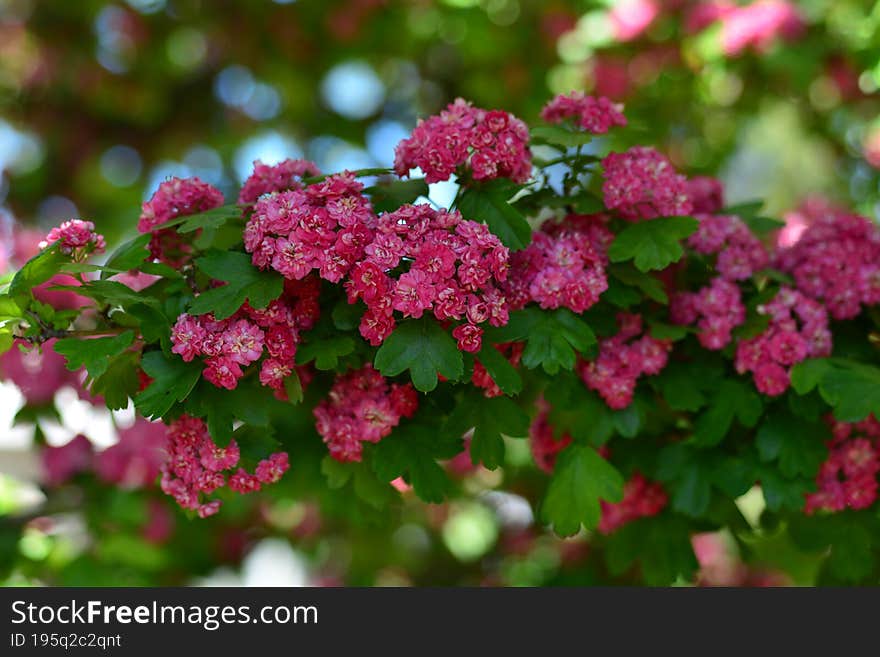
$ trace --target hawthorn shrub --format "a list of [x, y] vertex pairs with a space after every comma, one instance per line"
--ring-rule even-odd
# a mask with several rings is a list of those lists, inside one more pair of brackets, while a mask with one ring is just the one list
[[[587, 531], [607, 580], [663, 584], [693, 580], [699, 556], [703, 582], [714, 545], [706, 533], [722, 528], [768, 535], [784, 529], [802, 552], [822, 555], [822, 583], [877, 583], [880, 530], [876, 502], [880, 463], [880, 313], [880, 229], [870, 220], [827, 205], [804, 207], [796, 234], [760, 212], [761, 202], [726, 207], [718, 180], [683, 176], [659, 151], [643, 145], [599, 156], [606, 131], [627, 129], [622, 108], [605, 99], [574, 93], [551, 100], [541, 115], [546, 123], [531, 128], [504, 110], [485, 111], [460, 99], [418, 125], [397, 147], [394, 170], [321, 172], [309, 161], [257, 164], [235, 204], [226, 204], [220, 191], [195, 178], [166, 180], [143, 206], [136, 236], [96, 263], [106, 244], [91, 222], [73, 219], [50, 231], [34, 256], [6, 281], [0, 303], [1, 366], [33, 405], [47, 402], [25, 360], [67, 361], [51, 386], [74, 380], [82, 395], [114, 411], [133, 404], [141, 419], [95, 461], [83, 439], [44, 452], [48, 486], [60, 484], [92, 464], [102, 480], [124, 487], [157, 485], [198, 523], [223, 511], [223, 500], [264, 491], [298, 475], [298, 458], [323, 442], [322, 481], [307, 481], [383, 509], [409, 489], [426, 502], [438, 504], [461, 487], [462, 456], [492, 471], [502, 465], [511, 440], [529, 440], [539, 484], [520, 487], [539, 510], [539, 519], [562, 537]], [[460, 187], [450, 208], [428, 202], [428, 184], [454, 178]], [[756, 527], [749, 524], [739, 501], [758, 485], [765, 507]], [[782, 583], [785, 576], [750, 571], [726, 582]]]

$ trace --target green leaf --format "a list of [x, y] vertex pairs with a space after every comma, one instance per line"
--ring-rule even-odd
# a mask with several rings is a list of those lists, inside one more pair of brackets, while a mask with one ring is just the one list
[[10, 350], [14, 342], [14, 337], [12, 331], [4, 327], [0, 327], [0, 355]]
[[338, 366], [339, 358], [352, 353], [355, 349], [355, 343], [352, 338], [344, 335], [332, 337], [317, 337], [299, 346], [297, 350], [296, 359], [297, 364], [305, 364], [314, 361], [317, 370], [333, 370]]
[[252, 427], [269, 427], [269, 412], [272, 406], [276, 406], [281, 403], [271, 398], [266, 399], [266, 389], [254, 379], [242, 379], [234, 390], [221, 389], [201, 378], [186, 401], [186, 410], [191, 415], [205, 418], [209, 433], [217, 444], [224, 447], [232, 437], [236, 422], [240, 422]]
[[671, 497], [671, 506], [676, 511], [695, 518], [702, 517], [707, 511], [711, 502], [713, 469], [710, 462], [711, 457], [682, 443], [677, 443], [662, 449], [659, 454], [656, 478], [667, 484]]
[[304, 397], [303, 389], [301, 380], [296, 370], [294, 368], [289, 376], [284, 379], [284, 388], [289, 402], [295, 405], [301, 403]]
[[195, 386], [201, 375], [202, 368], [200, 364], [193, 362], [188, 363], [177, 357], [168, 357], [161, 351], [152, 351], [144, 354], [141, 363], [144, 372], [154, 380], [149, 386], [135, 397], [135, 407], [147, 419], [158, 419], [165, 415], [175, 403], [181, 401], [188, 396]]
[[97, 378], [106, 372], [111, 358], [117, 356], [130, 347], [134, 339], [134, 331], [126, 331], [116, 336], [87, 339], [73, 338], [66, 338], [57, 340], [54, 346], [55, 351], [65, 356], [67, 363], [67, 368], [72, 371], [85, 367], [92, 378]]
[[561, 439], [564, 434], [570, 435], [573, 440], [579, 443], [600, 446], [606, 443], [614, 434], [616, 429], [615, 414], [596, 394], [585, 387], [579, 378], [567, 371], [554, 378], [553, 382], [544, 390], [544, 397], [550, 405], [549, 420], [554, 429], [554, 438]]
[[814, 388], [818, 389], [824, 401], [834, 408], [834, 418], [844, 422], [859, 422], [872, 413], [880, 418], [880, 368], [841, 358], [804, 360], [793, 368], [791, 378], [794, 389], [800, 394], [805, 394]]
[[120, 410], [127, 407], [130, 399], [137, 393], [140, 383], [138, 375], [139, 361], [139, 354], [129, 351], [121, 354], [109, 360], [105, 372], [93, 380], [90, 389], [93, 394], [102, 396], [108, 409], [113, 410]]
[[380, 180], [376, 185], [367, 188], [363, 191], [369, 195], [373, 208], [377, 212], [390, 212], [396, 210], [403, 205], [413, 203], [420, 197], [428, 197], [429, 189], [424, 180], [419, 178], [408, 180]]
[[537, 143], [546, 143], [563, 147], [564, 149], [575, 148], [589, 143], [595, 139], [595, 135], [583, 130], [575, 130], [559, 125], [541, 125], [531, 128], [530, 133], [531, 140]]
[[53, 286], [53, 289], [64, 289], [72, 291], [78, 294], [112, 306], [126, 307], [138, 304], [156, 305], [157, 301], [143, 291], [138, 293], [125, 285], [116, 281], [104, 280], [93, 280], [81, 286]]
[[621, 262], [632, 260], [639, 271], [661, 270], [682, 258], [683, 250], [680, 241], [693, 233], [698, 227], [698, 221], [691, 217], [680, 216], [654, 219], [632, 224], [619, 233], [610, 247], [608, 252], [611, 262]]
[[625, 525], [608, 537], [604, 553], [608, 569], [614, 575], [622, 575], [636, 565], [639, 566], [641, 578], [648, 586], [668, 586], [679, 579], [691, 580], [698, 566], [690, 539], [692, 531], [690, 524], [680, 517], [668, 514], [662, 514], [655, 517], [640, 519]]
[[721, 382], [712, 398], [710, 407], [695, 421], [693, 443], [702, 447], [711, 447], [721, 442], [730, 429], [735, 418], [745, 427], [754, 427], [762, 414], [763, 406], [760, 397], [750, 384], [737, 380], [728, 379]]
[[690, 362], [672, 361], [659, 375], [651, 379], [652, 385], [657, 388], [670, 407], [677, 411], [697, 411], [708, 403], [708, 393], [717, 386], [720, 375], [720, 368], [707, 366], [705, 362]]
[[762, 465], [756, 472], [756, 477], [759, 482], [768, 510], [775, 512], [785, 509], [798, 512], [803, 511], [805, 495], [815, 489], [814, 482], [809, 479], [803, 478], [788, 479], [783, 477], [775, 466]]
[[637, 269], [629, 264], [618, 264], [616, 265], [610, 265], [607, 270], [609, 274], [626, 285], [640, 289], [646, 296], [655, 301], [662, 304], [668, 304], [668, 297], [660, 280], [653, 276]]
[[585, 354], [597, 344], [594, 333], [584, 321], [569, 310], [564, 308], [553, 311], [543, 311], [533, 306], [511, 314], [508, 324], [500, 328], [488, 330], [484, 339], [495, 343], [527, 341], [522, 357], [522, 364], [532, 370], [540, 365], [549, 374], [555, 374], [561, 369], [570, 370], [574, 367], [578, 353]]
[[419, 320], [411, 320], [400, 323], [378, 350], [375, 357], [375, 366], [384, 376], [393, 377], [409, 370], [414, 385], [419, 391], [429, 392], [436, 387], [439, 373], [449, 380], [458, 380], [463, 374], [463, 358], [454, 340], [432, 318], [424, 317]]
[[350, 480], [354, 470], [354, 463], [343, 463], [336, 460], [328, 454], [321, 460], [321, 472], [326, 477], [328, 486], [332, 489], [337, 489], [342, 487]]
[[413, 487], [417, 495], [426, 502], [439, 503], [446, 497], [451, 485], [445, 470], [437, 463], [436, 458], [450, 458], [460, 452], [462, 447], [461, 440], [438, 440], [435, 427], [411, 423], [395, 429], [392, 434], [382, 439], [371, 451], [371, 463], [374, 471], [384, 481], [389, 482], [402, 475]]
[[283, 279], [275, 273], [261, 271], [254, 267], [248, 254], [237, 252], [212, 251], [195, 261], [202, 272], [215, 279], [228, 282], [227, 285], [207, 290], [194, 300], [189, 310], [192, 314], [199, 315], [213, 312], [217, 319], [225, 319], [237, 312], [246, 300], [255, 308], [264, 308], [273, 300], [278, 298], [283, 290]]
[[779, 470], [787, 479], [800, 475], [814, 478], [822, 462], [826, 459], [828, 452], [825, 441], [831, 436], [822, 422], [809, 422], [787, 413], [776, 412], [768, 417], [758, 430], [756, 436], [756, 447], [763, 462], [778, 461]]
[[531, 240], [532, 229], [524, 217], [509, 201], [520, 188], [507, 181], [499, 179], [485, 184], [466, 188], [458, 199], [457, 208], [466, 219], [481, 221], [488, 225], [492, 233], [499, 237], [503, 244], [513, 250], [519, 250], [525, 248]]
[[153, 230], [161, 230], [176, 227], [178, 233], [189, 233], [204, 228], [217, 228], [231, 219], [238, 219], [242, 217], [242, 210], [238, 205], [231, 204], [210, 209], [199, 213], [176, 217], [158, 226]]
[[[136, 269], [142, 265], [149, 255], [147, 247], [151, 239], [151, 234], [144, 234], [136, 237], [122, 244], [111, 254], [106, 263], [107, 268], [125, 271]], [[113, 275], [110, 270], [102, 271], [101, 279], [106, 279]]]
[[600, 500], [616, 503], [622, 499], [624, 481], [622, 475], [592, 447], [573, 443], [559, 454], [552, 479], [541, 507], [541, 519], [552, 527], [558, 535], [569, 536], [578, 532], [582, 524], [588, 529], [595, 529], [601, 518]]
[[13, 278], [7, 291], [11, 297], [31, 296], [33, 288], [45, 282], [61, 271], [62, 265], [71, 260], [63, 254], [54, 245], [43, 250], [23, 265]]
[[474, 430], [470, 446], [471, 459], [474, 464], [483, 463], [487, 469], [494, 469], [503, 463], [505, 451], [503, 436], [514, 437], [524, 437], [528, 435], [529, 425], [528, 415], [512, 400], [506, 397], [487, 398], [476, 391], [470, 391], [458, 404], [450, 415], [443, 429], [443, 433], [451, 438], [459, 438], [472, 429]]
[[477, 358], [500, 389], [507, 395], [516, 395], [521, 392], [523, 385], [522, 379], [516, 369], [504, 355], [489, 342], [484, 340], [481, 351], [477, 354]]

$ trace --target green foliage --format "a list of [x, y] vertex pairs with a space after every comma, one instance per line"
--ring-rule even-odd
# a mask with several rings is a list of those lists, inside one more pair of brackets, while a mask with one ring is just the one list
[[224, 319], [231, 316], [247, 301], [255, 308], [263, 308], [281, 295], [283, 288], [283, 280], [278, 274], [260, 271], [253, 267], [250, 256], [244, 253], [213, 251], [197, 259], [196, 263], [200, 271], [217, 280], [226, 281], [227, 285], [209, 289], [198, 296], [190, 307], [190, 312], [195, 315], [213, 313], [217, 319]]
[[615, 263], [632, 260], [639, 271], [644, 272], [663, 269], [681, 259], [684, 252], [680, 241], [695, 232], [699, 224], [697, 220], [691, 217], [668, 217], [643, 221], [630, 225], [618, 233], [608, 252], [610, 260]]
[[466, 188], [458, 198], [457, 206], [465, 219], [486, 222], [492, 232], [500, 238], [503, 244], [513, 250], [525, 248], [531, 240], [531, 228], [523, 216], [509, 201], [521, 188], [507, 181], [497, 179], [481, 185]]
[[679, 580], [691, 580], [698, 566], [690, 541], [690, 524], [682, 518], [668, 513], [656, 517], [637, 520], [623, 527], [608, 537], [604, 554], [609, 571], [613, 574], [620, 575], [635, 567], [639, 570], [640, 579], [648, 586], [667, 586]]
[[835, 419], [846, 422], [856, 422], [862, 420], [872, 413], [880, 418], [880, 368], [846, 359], [836, 358], [805, 360], [794, 367], [791, 374], [792, 386], [800, 394], [805, 394], [816, 388], [826, 403], [833, 407]]
[[145, 373], [153, 379], [152, 383], [135, 397], [135, 405], [139, 413], [148, 419], [158, 419], [166, 415], [176, 402], [180, 402], [190, 394], [201, 376], [201, 366], [195, 362], [186, 363], [178, 357], [169, 357], [160, 351], [149, 351], [142, 356], [141, 365]]
[[505, 447], [503, 437], [524, 437], [528, 435], [529, 425], [528, 415], [512, 400], [506, 397], [487, 398], [478, 391], [474, 391], [465, 395], [448, 418], [443, 430], [445, 434], [451, 438], [461, 437], [473, 428], [473, 435], [470, 445], [470, 453], [472, 461], [475, 465], [481, 463], [489, 469], [495, 469], [504, 462]]
[[540, 366], [549, 374], [555, 374], [561, 369], [572, 370], [578, 354], [585, 354], [597, 344], [594, 333], [586, 323], [568, 309], [562, 308], [547, 313], [532, 306], [511, 314], [509, 323], [501, 328], [487, 330], [484, 339], [496, 343], [519, 341], [525, 341], [526, 345], [522, 355], [522, 364], [530, 370]]
[[125, 331], [119, 335], [110, 337], [100, 337], [89, 339], [67, 338], [56, 341], [53, 349], [66, 357], [68, 370], [75, 371], [82, 367], [86, 368], [90, 377], [97, 378], [106, 372], [112, 358], [117, 356], [130, 347], [134, 339], [134, 333], [130, 331]]
[[551, 481], [541, 507], [541, 520], [552, 526], [555, 532], [563, 537], [577, 533], [582, 525], [591, 530], [598, 525], [601, 515], [600, 500], [619, 503], [623, 494], [623, 476], [591, 447], [573, 443], [559, 454]]
[[93, 394], [102, 396], [107, 407], [111, 410], [119, 410], [127, 407], [130, 398], [134, 397], [139, 388], [140, 382], [138, 375], [138, 370], [140, 358], [136, 352], [126, 351], [110, 359], [104, 372], [93, 380], [90, 389]]
[[399, 427], [390, 435], [372, 448], [371, 453], [373, 470], [384, 481], [389, 482], [401, 476], [412, 485], [417, 495], [426, 502], [441, 503], [451, 489], [451, 482], [442, 467], [435, 460], [439, 458], [451, 458], [461, 451], [462, 445], [460, 437], [438, 439], [436, 432], [431, 426], [409, 423]]
[[829, 438], [828, 432], [821, 424], [807, 421], [789, 414], [777, 412], [768, 416], [764, 423], [758, 429], [756, 435], [756, 445], [762, 461], [778, 461], [779, 470], [784, 477], [791, 478], [801, 475], [813, 478], [822, 462], [827, 458], [828, 452], [824, 442]]
[[721, 442], [730, 430], [735, 419], [745, 427], [754, 427], [760, 418], [763, 408], [761, 398], [748, 382], [739, 380], [727, 379], [721, 382], [712, 398], [709, 408], [695, 421], [693, 443], [701, 447], [711, 447]]
[[454, 340], [433, 319], [426, 317], [419, 320], [402, 321], [377, 351], [374, 363], [377, 369], [385, 376], [395, 376], [409, 370], [414, 385], [420, 392], [430, 392], [437, 387], [438, 373], [450, 380], [457, 380], [463, 375], [463, 360]]

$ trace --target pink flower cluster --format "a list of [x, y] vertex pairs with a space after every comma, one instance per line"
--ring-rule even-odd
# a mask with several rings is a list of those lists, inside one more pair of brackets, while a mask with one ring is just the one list
[[317, 299], [319, 292], [319, 281], [314, 277], [298, 282], [287, 282], [284, 296], [271, 302], [265, 309], [254, 309], [246, 305], [230, 318], [218, 320], [211, 314], [192, 316], [185, 313], [179, 316], [171, 332], [172, 351], [188, 362], [197, 357], [205, 357], [203, 376], [214, 385], [230, 390], [235, 389], [246, 368], [265, 356], [260, 365], [259, 379], [262, 384], [275, 390], [278, 396], [284, 397], [284, 382], [295, 370], [295, 357], [300, 331], [312, 328], [317, 320], [319, 310]]
[[873, 415], [862, 421], [854, 424], [838, 422], [832, 422], [832, 438], [829, 442], [830, 455], [822, 465], [817, 476], [817, 492], [809, 494], [806, 499], [805, 512], [811, 514], [820, 509], [835, 512], [847, 509], [864, 509], [870, 507], [878, 498], [878, 481], [877, 476], [880, 471], [880, 423]]
[[662, 7], [658, 0], [622, 0], [613, 3], [608, 13], [608, 18], [614, 38], [618, 41], [623, 42], [632, 41], [645, 33], [659, 15]]
[[263, 485], [277, 482], [289, 468], [288, 454], [281, 452], [275, 453], [259, 462], [253, 475], [239, 467], [233, 474], [229, 472], [239, 464], [240, 450], [233, 439], [225, 448], [218, 447], [211, 438], [203, 421], [198, 418], [183, 416], [170, 424], [168, 428], [166, 449], [168, 458], [161, 468], [161, 490], [172, 497], [182, 508], [196, 511], [203, 518], [216, 514], [222, 505], [220, 500], [205, 501], [205, 497], [225, 486], [241, 494], [259, 491]]
[[549, 423], [550, 404], [540, 396], [536, 402], [537, 413], [530, 426], [529, 433], [530, 446], [534, 462], [542, 470], [548, 474], [553, 474], [558, 454], [568, 446], [572, 440], [571, 436], [567, 434], [557, 437], [553, 426]]
[[119, 442], [96, 454], [95, 465], [96, 474], [103, 480], [127, 489], [142, 488], [154, 483], [167, 456], [165, 452], [166, 428], [161, 422], [151, 422], [139, 417], [132, 426], [119, 431]]
[[331, 456], [339, 462], [358, 462], [362, 459], [363, 442], [376, 443], [390, 434], [403, 418], [412, 418], [418, 407], [418, 396], [411, 384], [391, 384], [368, 363], [362, 368], [337, 377], [326, 399], [321, 401], [314, 410], [317, 430], [327, 445]]
[[77, 260], [91, 253], [100, 253], [104, 251], [106, 244], [103, 236], [95, 232], [94, 222], [72, 219], [62, 223], [58, 226], [51, 229], [47, 236], [39, 245], [39, 249], [45, 249], [52, 245], [57, 243], [60, 251], [65, 254], [70, 255]]
[[313, 162], [300, 159], [286, 159], [275, 165], [267, 165], [259, 160], [255, 161], [253, 172], [245, 181], [240, 191], [238, 199], [239, 205], [248, 206], [253, 205], [262, 195], [285, 191], [302, 189], [302, 177], [319, 176], [321, 172]]
[[364, 255], [364, 247], [372, 241], [376, 220], [369, 200], [362, 195], [363, 185], [349, 172], [332, 176], [303, 190], [291, 190], [262, 197], [257, 201], [252, 215], [245, 228], [244, 243], [246, 251], [252, 254], [252, 264], [262, 269], [271, 268], [290, 280], [302, 279], [313, 271], [318, 271], [321, 277], [333, 283], [339, 282]]
[[[504, 393], [492, 378], [486, 369], [479, 360], [475, 359], [472, 380], [473, 385], [483, 389], [486, 398], [501, 397]], [[519, 365], [525, 345], [521, 342], [492, 345], [515, 367]]]
[[692, 212], [700, 214], [714, 214], [719, 212], [724, 206], [724, 192], [722, 183], [718, 179], [707, 176], [697, 176], [687, 180], [687, 194], [691, 201], [693, 207]]
[[49, 486], [59, 486], [70, 480], [76, 474], [93, 470], [101, 480], [126, 489], [143, 488], [154, 483], [166, 456], [164, 449], [166, 440], [165, 435], [166, 427], [161, 423], [138, 418], [133, 426], [120, 430], [118, 442], [104, 450], [96, 452], [88, 438], [81, 434], [62, 446], [48, 446], [41, 451], [42, 468], [45, 481]]
[[469, 170], [475, 180], [507, 178], [520, 183], [525, 182], [531, 176], [531, 154], [528, 147], [529, 134], [527, 126], [523, 122], [507, 112], [499, 110], [489, 111], [475, 107], [459, 98], [438, 115], [418, 122], [410, 137], [396, 145], [394, 167], [398, 176], [406, 176], [412, 168], [420, 168], [424, 174], [426, 182], [431, 183], [448, 180], [453, 174]]
[[594, 305], [608, 286], [605, 268], [608, 264], [607, 249], [614, 237], [600, 219], [586, 216], [570, 215], [561, 223], [548, 222], [536, 233], [528, 247], [510, 255], [510, 271], [504, 290], [512, 309], [520, 309], [530, 302], [537, 302], [543, 310], [566, 307], [579, 314]]
[[824, 303], [833, 318], [841, 320], [856, 317], [861, 310], [861, 305], [871, 306], [880, 303], [880, 227], [868, 218], [831, 210], [817, 218], [806, 228], [794, 245], [778, 252], [776, 266], [793, 276], [798, 290]]
[[714, 278], [708, 285], [695, 292], [682, 292], [673, 296], [670, 305], [670, 317], [674, 324], [691, 325], [696, 324], [699, 329], [698, 338], [703, 347], [710, 350], [720, 350], [731, 342], [733, 329], [743, 324], [746, 318], [746, 309], [742, 302], [741, 292], [737, 284], [719, 276]]
[[642, 318], [638, 315], [620, 312], [617, 317], [619, 332], [611, 337], [600, 340], [598, 357], [591, 361], [582, 361], [579, 365], [579, 373], [587, 387], [599, 393], [609, 407], [617, 410], [625, 408], [631, 403], [638, 378], [644, 375], [656, 375], [666, 366], [671, 345], [669, 341], [659, 340], [647, 334], [641, 335], [643, 331]]
[[766, 315], [770, 318], [769, 326], [759, 336], [738, 342], [734, 363], [738, 373], [751, 372], [757, 389], [768, 396], [778, 396], [785, 392], [790, 384], [790, 371], [792, 366], [808, 358], [829, 356], [831, 352], [832, 338], [828, 325], [828, 314], [821, 304], [790, 288], [783, 287], [771, 302], [758, 307], [759, 314]]
[[[16, 384], [28, 405], [41, 405], [51, 403], [57, 390], [66, 385], [77, 386], [77, 373], [69, 371], [66, 367], [64, 357], [53, 350], [55, 339], [44, 342], [40, 347], [33, 347], [23, 340], [16, 340], [12, 348], [0, 356], [0, 380], [9, 380]], [[26, 351], [21, 351], [20, 346], [31, 347]]]
[[[709, 22], [721, 21], [721, 47], [727, 56], [736, 56], [750, 48], [758, 52], [765, 52], [778, 39], [792, 41], [802, 36], [806, 28], [804, 20], [795, 4], [786, 0], [758, 0], [748, 5], [740, 6], [733, 2], [722, 0], [719, 2], [707, 3], [715, 6], [715, 14]], [[710, 18], [708, 11], [705, 15]]]
[[623, 498], [619, 503], [610, 503], [601, 499], [602, 516], [597, 530], [604, 534], [610, 534], [626, 524], [635, 520], [656, 515], [664, 509], [668, 500], [666, 492], [659, 483], [649, 481], [637, 471], [624, 485]]
[[688, 238], [688, 245], [699, 253], [706, 255], [717, 254], [715, 268], [723, 278], [733, 281], [748, 279], [755, 272], [766, 267], [770, 259], [766, 250], [760, 241], [739, 217], [728, 215], [698, 215], [699, 229]]
[[[452, 331], [461, 351], [476, 352], [481, 348], [483, 330], [480, 325], [488, 321], [493, 326], [502, 326], [508, 322], [508, 306], [499, 286], [507, 279], [509, 251], [484, 224], [462, 219], [457, 211], [436, 210], [427, 204], [407, 205], [379, 217], [375, 238], [365, 249], [366, 258], [354, 266], [346, 285], [349, 303], [361, 299], [368, 307], [360, 322], [360, 333], [373, 345], [379, 345], [393, 330], [396, 323], [394, 311], [402, 313], [403, 317], [419, 318], [427, 311], [440, 321], [467, 319]], [[398, 275], [395, 270], [408, 263], [408, 270]]]
[[621, 106], [604, 97], [587, 96], [582, 91], [574, 91], [566, 95], [560, 94], [555, 97], [545, 105], [541, 112], [541, 118], [549, 123], [561, 123], [567, 119], [571, 118], [576, 126], [588, 132], [595, 134], [605, 134], [614, 126], [624, 126], [628, 123], [622, 112]]
[[158, 226], [177, 217], [197, 214], [223, 205], [224, 199], [222, 194], [218, 189], [196, 177], [182, 179], [175, 177], [161, 183], [151, 199], [142, 205], [142, 211], [138, 223], [138, 230], [142, 233], [152, 233], [150, 248], [151, 256], [173, 265], [178, 264], [189, 254], [190, 248], [174, 229], [156, 230]]
[[602, 160], [604, 175], [603, 193], [606, 207], [616, 211], [625, 219], [631, 221], [666, 216], [688, 215], [692, 210], [692, 204], [689, 198], [686, 178], [677, 172], [667, 158], [652, 148], [636, 146], [622, 153], [611, 153]]

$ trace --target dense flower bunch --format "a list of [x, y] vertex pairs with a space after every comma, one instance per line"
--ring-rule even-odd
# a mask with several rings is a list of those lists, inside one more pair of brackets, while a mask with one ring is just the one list
[[758, 313], [769, 317], [769, 326], [760, 335], [738, 342], [734, 364], [739, 373], [751, 372], [756, 386], [759, 391], [770, 396], [778, 396], [787, 390], [790, 384], [790, 372], [792, 366], [808, 358], [824, 357], [831, 354], [832, 338], [829, 328], [827, 311], [821, 304], [790, 288], [783, 287], [771, 301], [758, 307]]
[[670, 317], [673, 322], [680, 325], [696, 325], [699, 330], [697, 336], [702, 346], [711, 350], [721, 350], [731, 342], [733, 329], [743, 324], [746, 318], [746, 309], [742, 302], [742, 295], [738, 285], [720, 276], [712, 279], [711, 283], [696, 292], [684, 292], [676, 294], [672, 299], [670, 305]]
[[644, 476], [637, 472], [624, 485], [623, 499], [617, 503], [601, 502], [602, 514], [598, 529], [601, 533], [608, 534], [612, 533], [624, 525], [637, 519], [657, 515], [665, 508], [668, 500], [666, 493], [660, 484], [648, 481]]
[[769, 257], [763, 245], [739, 217], [727, 215], [698, 215], [699, 228], [688, 240], [688, 245], [698, 253], [706, 255], [717, 254], [715, 268], [723, 278], [733, 281], [745, 280], [757, 271], [767, 266]]
[[80, 260], [92, 253], [100, 253], [104, 251], [106, 244], [103, 236], [95, 232], [93, 222], [76, 219], [71, 219], [51, 229], [47, 236], [39, 245], [42, 250], [57, 243], [60, 251], [65, 254], [72, 256], [74, 260]]
[[150, 248], [151, 256], [173, 265], [178, 264], [188, 255], [191, 249], [173, 229], [155, 230], [159, 226], [178, 217], [191, 215], [222, 206], [224, 201], [223, 195], [218, 189], [196, 177], [188, 178], [175, 178], [162, 182], [151, 198], [143, 204], [137, 227], [140, 233], [152, 233]]
[[508, 178], [516, 182], [524, 182], [531, 176], [531, 156], [528, 146], [529, 133], [525, 123], [508, 113], [498, 110], [489, 111], [475, 107], [459, 98], [438, 115], [419, 122], [409, 138], [399, 143], [395, 150], [394, 168], [399, 176], [406, 176], [411, 169], [418, 168], [424, 173], [426, 182], [430, 183], [448, 180], [454, 174], [468, 173], [476, 180], [488, 180], [498, 178]]
[[632, 401], [637, 381], [641, 376], [658, 374], [667, 364], [671, 343], [665, 340], [660, 340], [643, 333], [643, 324], [641, 316], [627, 313], [620, 313], [617, 317], [619, 332], [613, 336], [600, 340], [598, 358], [581, 362], [579, 366], [579, 373], [587, 387], [599, 393], [611, 409], [625, 409]]
[[582, 313], [596, 303], [608, 286], [605, 268], [608, 264], [607, 249], [614, 237], [599, 217], [569, 215], [560, 223], [549, 221], [544, 224], [541, 231], [536, 233], [528, 247], [510, 255], [510, 272], [504, 290], [512, 309], [518, 309], [534, 301], [545, 309], [566, 307], [577, 313]]
[[418, 399], [415, 389], [409, 384], [391, 384], [370, 365], [337, 377], [326, 399], [314, 408], [317, 430], [327, 445], [331, 456], [340, 462], [361, 461], [364, 442], [377, 443], [399, 424], [402, 418], [412, 417], [418, 409]]
[[777, 267], [792, 275], [800, 291], [815, 299], [823, 302], [834, 319], [851, 319], [859, 314], [861, 307], [880, 303], [880, 228], [868, 218], [829, 209], [810, 224], [790, 248], [784, 249], [777, 255]]
[[[436, 210], [427, 204], [401, 206], [397, 211], [383, 214], [378, 220], [375, 239], [365, 247], [366, 258], [354, 267], [346, 286], [350, 304], [360, 299], [368, 306], [360, 322], [360, 334], [373, 345], [378, 345], [392, 332], [396, 324], [394, 312], [398, 311], [405, 317], [419, 318], [428, 311], [440, 322], [467, 319], [452, 330], [461, 351], [476, 352], [481, 348], [482, 324], [503, 325], [509, 320], [507, 302], [500, 288], [508, 274], [508, 250], [484, 224], [462, 219], [457, 211]], [[398, 276], [397, 271], [407, 263], [409, 268]]]
[[667, 158], [652, 148], [636, 146], [622, 153], [612, 152], [602, 160], [604, 171], [603, 191], [605, 204], [609, 209], [616, 210], [625, 220], [634, 221], [664, 216], [687, 215], [693, 210], [689, 196], [686, 178], [677, 172]]
[[567, 119], [573, 119], [574, 125], [593, 134], [603, 134], [609, 131], [613, 126], [625, 126], [627, 122], [619, 106], [607, 98], [588, 96], [581, 92], [575, 91], [565, 95], [559, 95], [553, 98], [541, 111], [541, 118], [550, 123], [561, 123]]
[[319, 176], [321, 172], [313, 162], [300, 159], [286, 159], [274, 165], [268, 165], [258, 160], [254, 162], [253, 171], [243, 184], [238, 197], [238, 204], [244, 206], [252, 206], [262, 195], [285, 191], [303, 189], [302, 177]]
[[373, 240], [376, 219], [369, 200], [362, 195], [363, 186], [350, 172], [332, 176], [303, 190], [290, 190], [259, 198], [245, 229], [244, 242], [247, 252], [252, 254], [253, 264], [262, 269], [271, 268], [290, 280], [302, 279], [313, 271], [318, 271], [322, 279], [335, 283], [340, 281], [363, 256], [365, 246]]
[[205, 368], [203, 372], [205, 379], [217, 386], [231, 390], [235, 389], [246, 368], [265, 356], [260, 365], [259, 381], [283, 397], [285, 379], [293, 373], [295, 368], [294, 360], [301, 331], [312, 328], [317, 320], [318, 308], [319, 281], [312, 277], [301, 281], [288, 282], [285, 295], [280, 299], [272, 301], [265, 309], [254, 309], [247, 305], [227, 319], [218, 320], [211, 314], [195, 316], [184, 313], [178, 317], [171, 334], [172, 352], [189, 362], [198, 357], [204, 358]]
[[218, 500], [206, 501], [206, 497], [224, 486], [242, 494], [258, 491], [264, 485], [277, 482], [289, 468], [288, 455], [283, 452], [274, 453], [267, 458], [260, 461], [252, 475], [240, 467], [234, 473], [230, 473], [240, 462], [240, 449], [233, 439], [224, 449], [217, 446], [211, 438], [203, 421], [197, 418], [184, 416], [168, 425], [167, 446], [168, 459], [161, 467], [161, 490], [172, 497], [184, 509], [195, 510], [201, 518], [207, 517], [218, 512], [222, 503]]
[[812, 514], [818, 510], [837, 512], [847, 509], [864, 509], [870, 507], [878, 498], [878, 481], [877, 476], [880, 471], [880, 424], [874, 416], [869, 416], [866, 420], [856, 423], [832, 422], [832, 439], [828, 442], [829, 456], [821, 466], [816, 480], [817, 492], [807, 495], [805, 511]]

